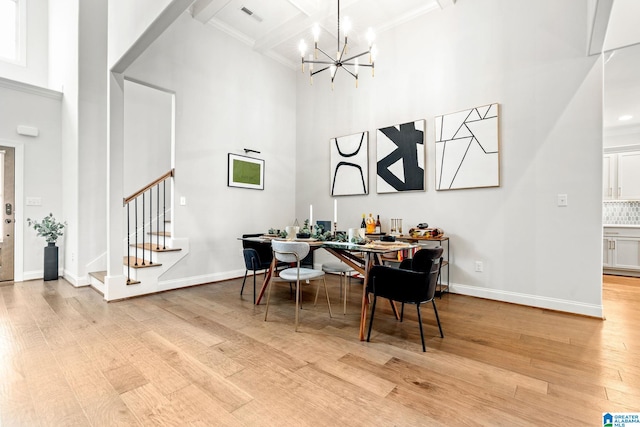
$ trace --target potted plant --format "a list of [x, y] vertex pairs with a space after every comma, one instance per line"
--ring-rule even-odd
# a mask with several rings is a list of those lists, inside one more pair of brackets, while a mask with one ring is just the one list
[[58, 248], [56, 245], [57, 240], [62, 236], [66, 223], [59, 222], [54, 218], [52, 212], [40, 221], [34, 220], [27, 218], [28, 225], [33, 228], [39, 237], [44, 237], [49, 246], [44, 248], [44, 280], [56, 280], [58, 277]]

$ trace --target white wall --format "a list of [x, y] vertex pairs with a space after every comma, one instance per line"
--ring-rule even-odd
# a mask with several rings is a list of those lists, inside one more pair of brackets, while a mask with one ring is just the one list
[[[19, 257], [23, 259], [22, 271], [16, 272], [16, 279], [28, 280], [43, 277], [43, 249], [47, 243], [25, 224], [28, 217], [39, 220], [51, 212], [57, 219], [62, 220], [62, 180], [61, 131], [60, 127], [61, 115], [61, 93], [14, 85], [11, 89], [4, 82], [0, 83], [0, 145], [9, 145], [23, 151], [23, 176], [16, 176], [16, 187], [21, 180], [23, 185], [22, 199], [16, 198], [15, 212], [16, 216], [16, 239], [23, 235], [23, 253], [16, 253], [16, 264]], [[34, 138], [17, 134], [17, 125], [33, 126], [39, 128], [39, 136]], [[42, 206], [25, 206], [25, 197], [41, 197]], [[64, 259], [63, 254], [65, 238], [57, 242], [61, 249], [61, 263]]]
[[88, 283], [85, 266], [105, 252], [106, 234], [103, 228], [94, 226], [106, 222], [106, 110], [107, 96], [106, 92], [107, 70], [106, 66], [107, 44], [107, 0], [51, 0], [50, 15], [50, 86], [62, 88], [64, 95], [62, 105], [61, 130], [62, 134], [62, 182], [64, 219], [68, 222], [65, 251], [65, 276], [73, 285], [83, 285]]
[[78, 149], [75, 166], [78, 179], [74, 186], [77, 193], [77, 246], [68, 250], [67, 278], [77, 285], [88, 283], [87, 265], [105, 253], [107, 239], [105, 229], [95, 224], [106, 224], [107, 119], [107, 0], [82, 0], [80, 4], [78, 31], [80, 35], [78, 50], [78, 67], [79, 71], [78, 90]]
[[[317, 76], [309, 87], [308, 77], [298, 74], [296, 217], [306, 219], [311, 202], [317, 219], [330, 219], [332, 203], [329, 185], [329, 138], [370, 130], [370, 195], [339, 197], [339, 229], [358, 226], [363, 212], [379, 214], [386, 229], [389, 218], [403, 218], [405, 228], [423, 221], [444, 229], [451, 238], [451, 278], [456, 292], [598, 316], [601, 312], [601, 240], [602, 65], [598, 57], [585, 57], [587, 4], [580, 0], [558, 2], [554, 0], [528, 1], [457, 1], [455, 6], [423, 16], [399, 28], [377, 35], [380, 53], [374, 79], [361, 77], [360, 88], [355, 90], [351, 77], [338, 75], [333, 93], [325, 76]], [[434, 191], [434, 116], [494, 102], [501, 103], [501, 188]], [[375, 182], [375, 129], [422, 118], [427, 119], [427, 192], [376, 195]], [[568, 194], [569, 207], [556, 207], [558, 193]], [[484, 262], [484, 273], [473, 272], [476, 259]]]
[[110, 69], [136, 41], [149, 26], [157, 17], [163, 9], [170, 4], [173, 0], [110, 0], [108, 3], [108, 24], [109, 28], [108, 65]]
[[[273, 226], [282, 227], [294, 213], [296, 139], [295, 134], [296, 109], [294, 72], [253, 51], [245, 45], [211, 27], [203, 25], [185, 13], [126, 71], [126, 77], [175, 91], [176, 109], [175, 200], [185, 196], [187, 206], [176, 206], [173, 215], [174, 236], [190, 238], [190, 254], [162, 279], [169, 280], [184, 278], [199, 283], [244, 273], [240, 242], [236, 240], [242, 233], [261, 232]], [[265, 160], [265, 191], [227, 187], [227, 153], [243, 154], [245, 146], [262, 152], [256, 156]]]
[[0, 77], [6, 78], [42, 87], [48, 87], [48, 0], [29, 0], [27, 3], [27, 29], [26, 40], [27, 44], [26, 49], [27, 57], [24, 65], [11, 63], [0, 61]]
[[125, 162], [124, 167], [124, 189], [126, 197], [142, 188], [156, 178], [160, 177], [171, 169], [171, 154], [173, 106], [173, 94], [154, 88], [125, 80], [124, 117]]

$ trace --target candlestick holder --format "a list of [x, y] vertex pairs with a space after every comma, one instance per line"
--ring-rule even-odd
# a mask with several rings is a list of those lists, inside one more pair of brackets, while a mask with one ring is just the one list
[[334, 238], [337, 236], [337, 223], [335, 220], [333, 223], [333, 228], [332, 230]]

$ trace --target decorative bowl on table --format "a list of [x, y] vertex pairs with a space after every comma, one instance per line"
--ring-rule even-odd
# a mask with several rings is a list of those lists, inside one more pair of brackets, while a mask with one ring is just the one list
[[296, 236], [296, 238], [301, 239], [309, 239], [311, 237], [310, 233], [297, 233]]

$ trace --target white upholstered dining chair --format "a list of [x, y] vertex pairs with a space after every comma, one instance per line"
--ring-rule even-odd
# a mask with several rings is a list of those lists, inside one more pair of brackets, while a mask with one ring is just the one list
[[[296, 303], [295, 322], [295, 329], [297, 332], [299, 321], [300, 299], [300, 290], [301, 281], [306, 282], [314, 280], [322, 280], [324, 286], [330, 317], [332, 317], [331, 307], [325, 279], [325, 275], [324, 271], [310, 268], [304, 268], [300, 267], [300, 263], [310, 251], [309, 243], [303, 242], [272, 240], [272, 248], [274, 256], [278, 261], [290, 263], [295, 263], [295, 267], [288, 268], [280, 271], [279, 277], [281, 281], [296, 283], [295, 292]], [[267, 319], [271, 293], [274, 281], [270, 281], [265, 312], [265, 322]], [[319, 289], [319, 283], [316, 292], [316, 302]]]

